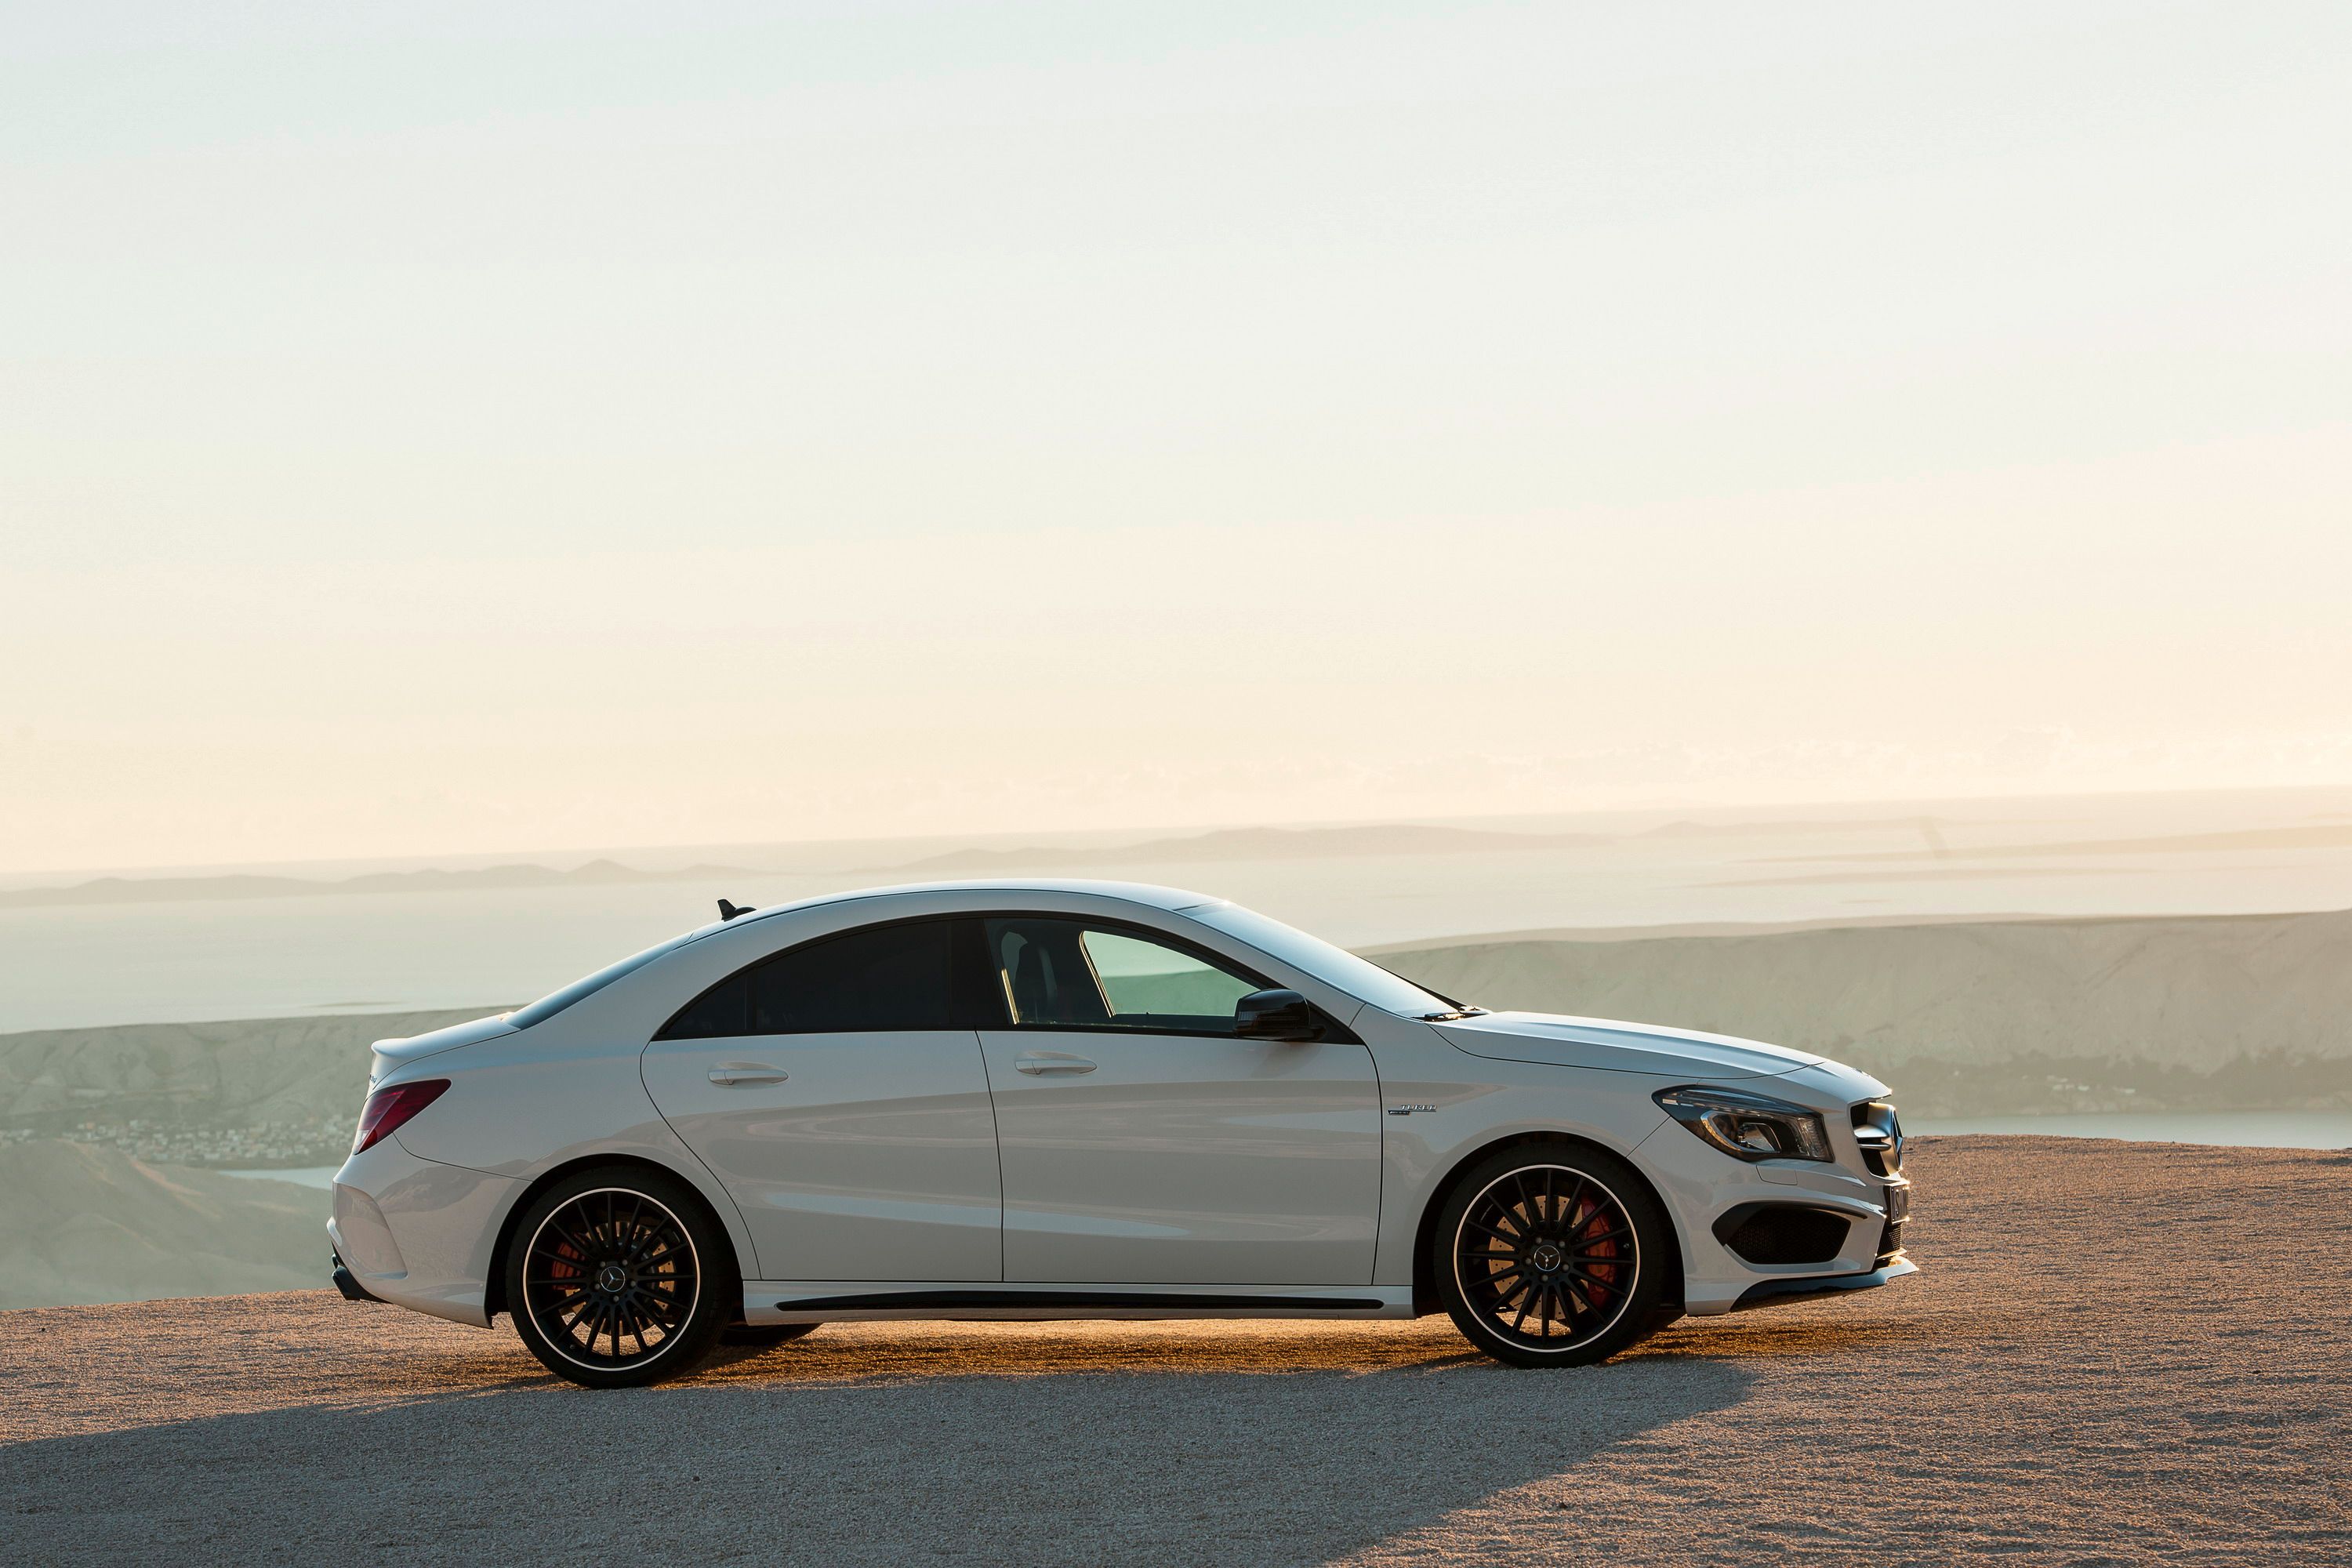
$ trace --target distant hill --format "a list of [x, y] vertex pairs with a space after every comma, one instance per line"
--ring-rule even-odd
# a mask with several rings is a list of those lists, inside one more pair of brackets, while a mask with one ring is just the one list
[[430, 869], [371, 873], [333, 879], [252, 875], [142, 879], [107, 877], [68, 886], [0, 891], [0, 908], [337, 895], [378, 894], [695, 880], [747, 875], [741, 868], [699, 865], [675, 870], [641, 870], [600, 858], [566, 871], [526, 863], [458, 870]]
[[110, 1131], [142, 1121], [167, 1148], [178, 1145], [181, 1134], [272, 1126], [318, 1128], [330, 1156], [338, 1142], [346, 1146], [365, 1089], [371, 1041], [406, 1037], [503, 1010], [480, 1006], [425, 1012], [58, 1029], [0, 1035], [0, 1130], [53, 1135], [77, 1135], [87, 1121]]
[[1951, 825], [1949, 819], [1919, 816], [1834, 820], [1797, 818], [1709, 823], [1681, 819], [1626, 836], [1634, 838], [1738, 837], [1838, 834], [1877, 829], [1919, 833], [1936, 853], [1941, 828]]
[[1630, 833], [1515, 831], [1413, 824], [1381, 824], [1306, 828], [1260, 827], [1222, 829], [1112, 846], [966, 848], [871, 868], [897, 872], [983, 875], [1179, 863], [1528, 852], [1640, 840], [1842, 834], [1872, 829], [1920, 833], [1929, 845], [1939, 844], [1936, 819], [1914, 816], [1837, 821], [1796, 819], [1716, 823], [1679, 820]]
[[[2301, 851], [2352, 848], [2352, 826], [2317, 825], [2114, 839], [2102, 839], [1937, 848], [1924, 852], [1942, 858], [1980, 859], [2210, 853]], [[1852, 853], [1802, 858], [1809, 861], [1881, 861], [1919, 858], [1923, 851]]]
[[958, 850], [878, 868], [897, 871], [992, 873], [1001, 871], [1072, 869], [1126, 865], [1433, 854], [1491, 853], [1604, 841], [1608, 836], [1594, 834], [1532, 834], [1401, 824], [1310, 828], [1256, 827], [1213, 830], [1197, 835], [1149, 840], [1129, 845], [1075, 847], [1055, 847]]
[[0, 1183], [11, 1198], [0, 1210], [0, 1309], [322, 1288], [327, 1282], [329, 1248], [323, 1227], [331, 1205], [329, 1193], [291, 1184], [144, 1163], [111, 1150], [74, 1143], [39, 1141], [0, 1144]]
[[[1527, 852], [1646, 839], [1789, 837], [1880, 829], [1919, 833], [1929, 846], [1941, 847], [1934, 818], [1901, 817], [1839, 821], [1798, 819], [1708, 823], [1681, 819], [1634, 832], [1531, 832], [1412, 824], [1383, 824], [1302, 828], [1264, 826], [1221, 829], [1112, 846], [1040, 846], [1008, 848], [969, 847], [864, 868], [867, 871], [944, 875], [1043, 872], [1152, 864]], [[247, 873], [150, 878], [102, 877], [68, 885], [0, 890], [0, 909], [304, 897], [396, 894], [752, 879], [777, 874], [773, 864], [768, 869], [704, 863], [674, 869], [639, 869], [605, 858], [567, 869], [527, 862], [471, 868], [373, 872], [337, 878]], [[825, 874], [837, 874], [839, 862], [827, 861]]]
[[1500, 939], [1381, 948], [1378, 962], [1446, 994], [1485, 1006], [1635, 1020], [1756, 1038], [1824, 1054], [1876, 1073], [1915, 1113], [1969, 1114], [2069, 1110], [2352, 1108], [2352, 911], [2257, 916], [1988, 920], [1584, 940]]

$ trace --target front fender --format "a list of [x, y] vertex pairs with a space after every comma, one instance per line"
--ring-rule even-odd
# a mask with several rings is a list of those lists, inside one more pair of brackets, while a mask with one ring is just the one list
[[1584, 1141], [1638, 1166], [1633, 1152], [1665, 1120], [1649, 1096], [1671, 1079], [1483, 1058], [1457, 1050], [1427, 1023], [1391, 1018], [1368, 1009], [1356, 1026], [1372, 1047], [1381, 1069], [1383, 1111], [1381, 1215], [1372, 1284], [1405, 1288], [1412, 1286], [1423, 1218], [1444, 1195], [1448, 1177], [1486, 1148], [1528, 1136], [1567, 1136]]

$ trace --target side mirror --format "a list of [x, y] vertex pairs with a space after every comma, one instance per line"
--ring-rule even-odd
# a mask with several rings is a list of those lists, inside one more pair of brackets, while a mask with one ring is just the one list
[[1298, 992], [1286, 989], [1267, 989], [1243, 996], [1235, 1005], [1236, 1034], [1244, 1037], [1301, 1043], [1319, 1039], [1321, 1032], [1309, 1004]]

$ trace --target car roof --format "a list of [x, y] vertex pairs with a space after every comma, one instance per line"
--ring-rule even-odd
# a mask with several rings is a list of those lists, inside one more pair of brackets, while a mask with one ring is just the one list
[[850, 901], [952, 892], [1018, 894], [1047, 893], [1088, 896], [1126, 902], [1170, 912], [1225, 903], [1225, 900], [1198, 892], [1156, 885], [1102, 879], [982, 879], [940, 880], [853, 889], [761, 908], [736, 917], [733, 921], [715, 921], [691, 934], [697, 936], [721, 930], [739, 929], [748, 921], [780, 917]]

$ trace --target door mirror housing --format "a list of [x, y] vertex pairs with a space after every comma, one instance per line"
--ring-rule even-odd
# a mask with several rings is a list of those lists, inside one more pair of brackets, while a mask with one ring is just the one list
[[1301, 1043], [1318, 1040], [1323, 1033], [1306, 997], [1290, 989], [1265, 989], [1241, 997], [1235, 1005], [1236, 1034], [1244, 1037]]

